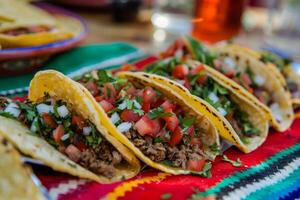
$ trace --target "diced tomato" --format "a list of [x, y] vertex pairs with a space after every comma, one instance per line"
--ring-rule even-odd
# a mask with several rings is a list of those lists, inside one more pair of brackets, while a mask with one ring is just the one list
[[146, 102], [143, 102], [142, 106], [142, 110], [147, 113], [148, 112], [150, 111], [150, 107], [151, 107], [150, 103]]
[[226, 70], [228, 71], [224, 72], [224, 75], [228, 77], [229, 78], [233, 78], [235, 76], [236, 72], [236, 71], [232, 69], [230, 70]]
[[127, 94], [132, 95], [133, 95], [137, 92], [136, 91], [135, 87], [132, 86], [127, 89]]
[[97, 96], [100, 92], [95, 82], [91, 80], [92, 81], [89, 81], [83, 85], [91, 92], [91, 93], [93, 96]]
[[248, 90], [249, 93], [253, 94], [254, 91], [253, 88], [249, 87]]
[[96, 96], [95, 99], [97, 102], [101, 102], [104, 98], [103, 96]]
[[129, 122], [133, 122], [138, 121], [140, 117], [139, 116], [138, 114], [134, 113], [134, 111], [132, 110], [126, 109], [123, 111], [122, 112], [120, 116], [123, 121]]
[[65, 133], [63, 125], [58, 125], [54, 131], [53, 132], [53, 137], [56, 142], [58, 142], [62, 139], [61, 138], [64, 134]]
[[134, 125], [138, 133], [143, 136], [144, 135], [149, 135], [155, 138], [160, 130], [160, 124], [158, 119], [151, 120], [147, 115], [144, 115], [141, 119], [137, 121], [135, 125]]
[[182, 139], [183, 138], [182, 129], [178, 126], [172, 134], [171, 137], [170, 142], [169, 142], [171, 146], [176, 146]]
[[164, 99], [162, 98], [158, 98], [155, 102], [151, 104], [151, 107], [156, 108], [160, 106], [164, 103]]
[[82, 130], [83, 128], [84, 126], [85, 128], [85, 122], [83, 118], [79, 116], [75, 115], [72, 117], [72, 123], [71, 121], [72, 125], [76, 125], [78, 128], [78, 129]]
[[116, 91], [114, 87], [111, 83], [105, 83], [104, 86], [104, 99], [109, 102], [113, 104], [116, 100]]
[[113, 108], [114, 110], [114, 106], [109, 102], [105, 100], [103, 100], [100, 102], [99, 103], [105, 112], [108, 112], [112, 110]]
[[165, 110], [169, 109], [173, 110], [175, 107], [176, 106], [172, 104], [169, 100], [165, 100], [163, 104], [161, 104], [161, 107]]
[[176, 115], [177, 114], [173, 113], [171, 109], [167, 109], [164, 111], [172, 114], [172, 116], [165, 117], [163, 118], [166, 123], [166, 127], [171, 131], [174, 131], [179, 124], [179, 120]]
[[242, 74], [241, 75], [241, 79], [248, 87], [251, 83], [251, 80], [249, 76], [247, 75], [249, 74], [244, 73]]
[[188, 168], [189, 170], [198, 172], [202, 171], [204, 166], [206, 162], [205, 159], [202, 159], [198, 160], [189, 160], [188, 163]]
[[188, 67], [186, 65], [182, 64], [175, 66], [174, 70], [173, 68], [172, 76], [179, 79], [183, 79], [188, 75], [189, 71]]
[[197, 80], [197, 81], [199, 84], [203, 84], [205, 81], [207, 77], [206, 73], [205, 72], [205, 68], [203, 64], [200, 65], [196, 67], [191, 70], [191, 74], [194, 74], [192, 75], [196, 74], [203, 73]]
[[213, 61], [215, 69], [217, 69], [219, 72], [222, 68], [222, 61], [216, 59]]
[[46, 125], [47, 126], [54, 129], [58, 126], [57, 125], [54, 119], [51, 115], [52, 114], [46, 113], [41, 113], [41, 116], [43, 120]]
[[186, 130], [186, 134], [191, 135], [189, 136], [194, 137], [195, 129], [193, 125], [191, 126]]
[[191, 70], [191, 74], [194, 75], [199, 73], [206, 70], [205, 69], [205, 68], [203, 64], [200, 64], [200, 65], [192, 69]]
[[202, 146], [202, 143], [201, 138], [193, 137], [192, 139], [191, 137], [190, 143], [191, 145], [195, 145]]
[[79, 161], [81, 156], [81, 152], [77, 147], [72, 144], [70, 144], [65, 150], [65, 152], [70, 159], [75, 162], [78, 162]]
[[184, 78], [184, 82], [183, 86], [189, 90], [191, 89], [190, 81], [189, 81], [188, 77], [186, 77]]
[[145, 89], [143, 93], [143, 102], [152, 103], [154, 102], [157, 95], [157, 94], [154, 90], [153, 88], [149, 87]]

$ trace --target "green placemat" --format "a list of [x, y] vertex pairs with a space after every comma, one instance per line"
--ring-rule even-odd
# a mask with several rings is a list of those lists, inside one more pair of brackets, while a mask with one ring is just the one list
[[[38, 70], [52, 69], [57, 70], [71, 77], [84, 73], [93, 69], [108, 68], [114, 67], [138, 58], [142, 57], [142, 52], [135, 47], [127, 43], [117, 42], [118, 43], [100, 44], [89, 45], [78, 47], [69, 51], [54, 57], [46, 63], [44, 67], [43, 67]], [[22, 93], [27, 91], [29, 83], [32, 78], [36, 72], [14, 77], [0, 78], [0, 95], [15, 95], [18, 93]]]

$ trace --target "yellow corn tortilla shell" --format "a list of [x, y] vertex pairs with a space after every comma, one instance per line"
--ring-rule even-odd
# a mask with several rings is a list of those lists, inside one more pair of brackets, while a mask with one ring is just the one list
[[[249, 66], [255, 75], [258, 74], [266, 79], [264, 86], [268, 91], [269, 93], [274, 95], [274, 99], [279, 106], [281, 111], [281, 117], [282, 119], [279, 123], [276, 119], [276, 114], [271, 111], [271, 109], [259, 101], [255, 96], [251, 94], [246, 92], [245, 90], [240, 93], [244, 95], [250, 100], [264, 111], [268, 117], [272, 126], [279, 131], [284, 131], [288, 129], [291, 125], [294, 118], [294, 114], [292, 105], [291, 96], [285, 84], [283, 83], [282, 78], [277, 78], [283, 75], [279, 73], [272, 73], [269, 67], [266, 67], [266, 65], [258, 59], [256, 59], [255, 52], [250, 52], [248, 49], [247, 52], [241, 49], [236, 45], [217, 45], [210, 48], [220, 55], [225, 55], [231, 57], [242, 70], [245, 70], [246, 67]], [[273, 70], [278, 71], [279, 70]]]
[[30, 168], [22, 163], [21, 158], [19, 154], [7, 140], [0, 136], [0, 172], [1, 170], [0, 177], [0, 198], [4, 200], [43, 200], [45, 199], [37, 187], [32, 180], [31, 177], [32, 172]]
[[[244, 96], [237, 93], [236, 90], [242, 89], [242, 87], [233, 81], [225, 77], [225, 76], [211, 68], [205, 65], [206, 74], [228, 90], [232, 99], [233, 99], [235, 103], [239, 105], [240, 109], [249, 114], [250, 119], [254, 126], [260, 130], [260, 136], [256, 136], [252, 138], [249, 138], [249, 143], [245, 143], [243, 142], [225, 117], [224, 117], [212, 106], [208, 103], [202, 99], [198, 97], [191, 94], [188, 89], [176, 82], [165, 77], [153, 74], [147, 74], [139, 72], [141, 74], [149, 77], [154, 81], [164, 85], [168, 86], [171, 90], [176, 92], [186, 99], [185, 101], [207, 117], [211, 120], [216, 127], [221, 137], [228, 141], [239, 148], [239, 149], [245, 153], [249, 153], [259, 147], [265, 140], [267, 136], [268, 132], [268, 120], [263, 112], [255, 105]], [[191, 60], [187, 62], [192, 66], [197, 66], [201, 64], [197, 61], [193, 61]]]
[[[75, 36], [77, 31], [73, 29], [71, 31], [69, 25], [62, 22], [66, 20], [60, 22], [61, 18], [60, 16], [56, 17], [51, 15], [43, 10], [28, 3], [16, 0], [0, 0], [0, 43], [3, 48], [8, 48], [30, 46], [34, 46], [46, 44], [57, 41], [71, 38]], [[24, 34], [16, 36], [13, 36], [5, 34], [1, 34], [1, 32], [13, 29], [24, 27], [32, 26], [36, 26], [38, 25], [47, 27], [55, 29], [53, 31], [28, 34]], [[65, 22], [70, 22], [70, 20], [67, 21]]]
[[[220, 143], [218, 134], [216, 129], [214, 125], [203, 114], [189, 106], [185, 101], [185, 98], [184, 98], [163, 85], [157, 83], [146, 77], [136, 73], [128, 72], [123, 72], [116, 75], [122, 78], [125, 78], [133, 82], [142, 86], [150, 86], [159, 91], [165, 96], [172, 100], [176, 102], [183, 107], [186, 112], [196, 117], [198, 124], [201, 129], [206, 132], [205, 136], [206, 136], [205, 140], [211, 145], [216, 144], [220, 149]], [[139, 158], [148, 165], [152, 167], [168, 173], [175, 174], [189, 174], [193, 172], [191, 171], [182, 169], [169, 166], [154, 162], [146, 156], [123, 134], [119, 132], [114, 124], [110, 120], [100, 105], [96, 101], [92, 95], [86, 89], [87, 95], [95, 105], [97, 111], [101, 117], [101, 123], [106, 127], [110, 134], [116, 138], [134, 152], [138, 158]], [[217, 155], [217, 153], [210, 150], [210, 148], [205, 148], [204, 152], [210, 160], [214, 160]], [[77, 83], [82, 87], [82, 84]]]
[[100, 117], [96, 111], [93, 104], [86, 96], [82, 89], [75, 82], [58, 72], [51, 70], [37, 73], [31, 82], [29, 90], [29, 99], [34, 102], [43, 97], [46, 91], [52, 98], [65, 101], [70, 109], [78, 114], [91, 121], [106, 140], [112, 144], [122, 155], [123, 159], [128, 162], [123, 162], [119, 165], [115, 166], [116, 170], [116, 175], [110, 179], [101, 175], [97, 175], [91, 172], [70, 160], [68, 157], [62, 154], [44, 140], [36, 136], [30, 135], [29, 130], [20, 123], [8, 118], [0, 117], [0, 133], [4, 135], [9, 140], [21, 151], [25, 154], [30, 156], [42, 162], [55, 170], [71, 174], [79, 177], [93, 180], [102, 183], [109, 183], [133, 177], [139, 173], [140, 165], [134, 154], [109, 134], [105, 128], [99, 123], [101, 115]]

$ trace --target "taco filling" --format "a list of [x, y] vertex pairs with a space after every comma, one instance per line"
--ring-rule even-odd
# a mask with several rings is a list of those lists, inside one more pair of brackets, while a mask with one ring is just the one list
[[231, 97], [230, 92], [212, 78], [207, 75], [205, 69], [203, 65], [199, 65], [198, 67], [192, 67], [185, 62], [181, 61], [177, 58], [169, 58], [155, 63], [147, 67], [145, 71], [147, 72], [165, 76], [174, 80], [184, 86], [194, 95], [199, 97], [203, 99], [213, 106], [223, 116], [229, 121], [233, 128], [239, 136], [243, 142], [247, 143], [247, 139], [256, 136], [260, 135], [259, 129], [254, 126], [250, 120], [248, 114], [241, 109], [234, 101]]
[[288, 89], [290, 92], [293, 98], [300, 98], [300, 87], [296, 80], [292, 78], [291, 74], [295, 73], [292, 69], [290, 65], [292, 61], [290, 59], [286, 58], [282, 58], [279, 56], [275, 54], [268, 52], [262, 52], [260, 61], [261, 60], [263, 63], [269, 62], [275, 65], [277, 69], [281, 72], [285, 79], [287, 84]]
[[204, 133], [204, 129], [197, 124], [194, 117], [184, 112], [180, 105], [164, 96], [154, 88], [124, 79], [113, 77], [105, 71], [95, 71], [78, 78], [77, 80], [89, 90], [102, 107], [120, 132], [126, 136], [142, 153], [154, 162], [170, 166], [198, 172], [209, 166], [208, 157], [205, 153], [206, 149], [210, 149], [210, 151], [218, 151], [217, 145], [211, 142]]
[[18, 36], [26, 34], [30, 34], [37, 33], [53, 31], [51, 28], [45, 26], [39, 25], [25, 27], [21, 27], [13, 29], [6, 30], [1, 32], [3, 34], [13, 36]]
[[119, 152], [99, 133], [94, 124], [69, 109], [67, 105], [64, 101], [51, 99], [49, 95], [45, 94], [45, 97], [34, 104], [28, 100], [23, 103], [19, 102], [13, 102], [9, 99], [3, 98], [0, 99], [0, 116], [9, 117], [17, 120], [27, 127], [31, 130], [30, 134], [33, 134], [44, 139], [55, 148], [76, 163], [89, 170], [97, 174], [110, 178], [114, 176], [115, 172], [115, 167], [122, 162], [125, 162]]

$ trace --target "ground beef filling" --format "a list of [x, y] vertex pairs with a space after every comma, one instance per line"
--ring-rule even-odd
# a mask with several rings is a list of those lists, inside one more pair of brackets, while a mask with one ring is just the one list
[[138, 149], [142, 151], [142, 153], [153, 161], [159, 163], [163, 162], [168, 161], [170, 162], [171, 166], [180, 168], [187, 169], [187, 164], [188, 160], [199, 160], [205, 157], [203, 151], [196, 145], [185, 144], [181, 143], [174, 147], [171, 147], [168, 143], [164, 142], [155, 143], [153, 138], [149, 136], [143, 136], [139, 135], [136, 131], [132, 130], [130, 132], [126, 132], [125, 135]]
[[106, 141], [102, 141], [100, 145], [95, 148], [91, 148], [87, 149], [82, 152], [81, 153], [79, 164], [84, 167], [97, 174], [102, 174], [108, 178], [112, 178], [115, 174], [115, 166], [121, 163], [122, 161], [122, 157], [120, 153], [116, 151], [112, 145]]

